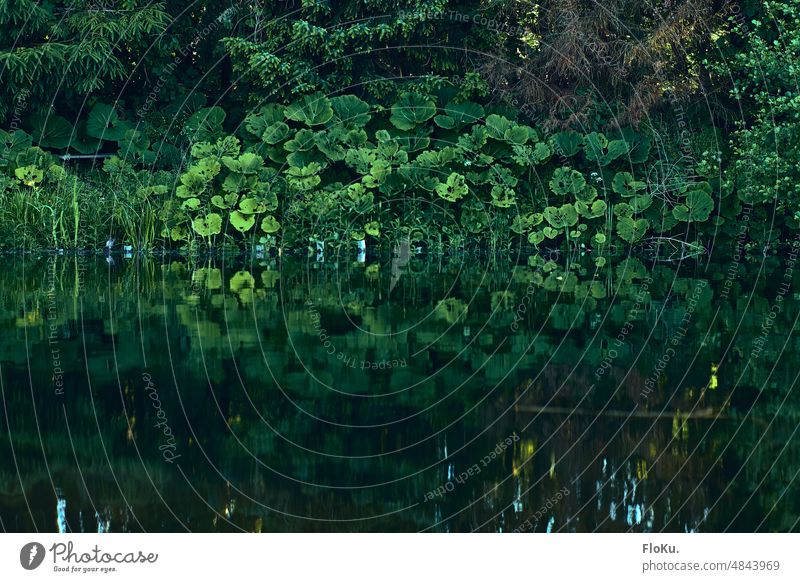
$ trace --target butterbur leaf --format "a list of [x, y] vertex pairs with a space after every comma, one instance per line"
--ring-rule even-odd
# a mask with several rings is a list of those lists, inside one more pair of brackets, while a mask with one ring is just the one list
[[542, 234], [547, 237], [547, 238], [552, 239], [556, 238], [560, 233], [561, 231], [549, 226], [547, 226], [542, 229]]
[[444, 129], [453, 129], [456, 125], [455, 120], [451, 117], [447, 115], [438, 115], [434, 117], [434, 123], [440, 127]]
[[567, 157], [573, 156], [579, 152], [582, 141], [582, 137], [576, 132], [568, 131], [556, 134], [551, 138], [553, 146], [553, 150], [559, 155]]
[[634, 219], [626, 216], [617, 220], [617, 234], [625, 241], [632, 244], [639, 241], [646, 233], [650, 225], [648, 220], [644, 219]]
[[606, 166], [614, 160], [627, 153], [628, 149], [627, 143], [623, 140], [613, 140], [609, 141], [604, 135], [597, 132], [593, 132], [586, 135], [584, 141], [584, 150], [587, 160], [598, 163], [601, 166]]
[[578, 221], [578, 214], [574, 204], [565, 204], [560, 207], [547, 206], [543, 214], [545, 219], [553, 228], [562, 230], [575, 225]]
[[534, 154], [534, 161], [538, 164], [542, 164], [548, 161], [552, 155], [552, 151], [548, 144], [544, 142], [538, 142], [533, 146]]
[[249, 231], [253, 226], [255, 222], [255, 217], [252, 215], [247, 215], [237, 211], [233, 211], [230, 215], [230, 221], [232, 226], [238, 231], [243, 233]]
[[211, 196], [211, 204], [221, 209], [228, 209], [229, 207], [225, 200], [222, 196], [218, 195]]
[[528, 141], [529, 135], [528, 129], [524, 126], [519, 125], [515, 125], [505, 131], [502, 137], [505, 141], [514, 145], [523, 145]]
[[702, 222], [707, 220], [714, 208], [713, 199], [706, 192], [699, 190], [695, 190], [686, 195], [682, 204], [677, 205], [672, 211], [673, 216], [678, 220], [684, 222]]
[[607, 207], [606, 202], [601, 200], [596, 200], [590, 204], [582, 201], [575, 202], [576, 209], [581, 216], [590, 219], [601, 217], [605, 214]]
[[505, 133], [515, 127], [515, 123], [500, 115], [492, 114], [485, 119], [485, 125], [488, 136], [494, 139], [500, 140], [504, 139]]
[[33, 139], [42, 147], [61, 149], [67, 148], [71, 143], [74, 127], [64, 118], [57, 115], [49, 115], [45, 116], [38, 115], [31, 117], [32, 133]]
[[418, 125], [432, 118], [436, 113], [436, 109], [435, 102], [430, 98], [414, 93], [404, 93], [392, 107], [391, 110], [390, 122], [396, 127], [401, 130], [409, 130], [413, 129]]
[[211, 213], [203, 217], [197, 217], [192, 222], [192, 228], [200, 236], [206, 237], [219, 234], [221, 231], [222, 223], [222, 219], [220, 215], [216, 213]]
[[196, 210], [200, 207], [201, 203], [198, 198], [190, 198], [185, 200], [181, 205], [182, 208], [190, 210]]
[[244, 175], [252, 175], [257, 173], [263, 165], [263, 158], [253, 153], [247, 152], [235, 158], [227, 156], [223, 157], [222, 160], [226, 167], [233, 172]]
[[597, 189], [592, 186], [586, 186], [580, 191], [575, 194], [575, 199], [583, 202], [587, 204], [591, 204], [597, 197]]
[[464, 177], [457, 173], [451, 173], [445, 183], [438, 184], [435, 188], [436, 193], [442, 198], [450, 202], [454, 202], [465, 196], [469, 190]]
[[252, 198], [245, 198], [239, 202], [239, 211], [243, 214], [253, 214], [258, 212], [260, 210], [258, 201]]
[[357, 97], [352, 95], [346, 95], [334, 97], [330, 100], [334, 112], [332, 121], [337, 125], [347, 125], [364, 126], [370, 121], [371, 117], [369, 104]]
[[631, 173], [627, 172], [617, 172], [614, 177], [612, 183], [612, 189], [617, 193], [624, 197], [630, 197], [635, 195], [639, 191], [646, 188], [646, 184], [640, 181], [636, 181]]
[[34, 187], [44, 179], [44, 171], [33, 165], [28, 166], [20, 167], [15, 169], [14, 173], [17, 179], [28, 187]]
[[216, 106], [200, 109], [188, 118], [185, 124], [185, 130], [192, 140], [208, 141], [215, 140], [222, 131], [222, 125], [226, 115], [225, 111], [221, 107]]
[[652, 140], [631, 128], [627, 127], [622, 130], [622, 137], [626, 143], [626, 148], [628, 152], [628, 158], [631, 163], [644, 163], [649, 157]]
[[267, 128], [275, 124], [284, 120], [284, 107], [277, 104], [269, 104], [260, 108], [259, 112], [254, 112], [247, 115], [245, 119], [245, 126], [247, 130], [258, 138], [262, 139]]
[[542, 231], [532, 231], [528, 236], [528, 241], [530, 244], [537, 245], [544, 241], [545, 236]]
[[86, 131], [87, 135], [94, 138], [115, 141], [121, 140], [124, 136], [125, 132], [132, 128], [129, 125], [121, 121], [113, 107], [109, 105], [101, 103], [97, 103], [90, 112], [86, 121]]
[[555, 170], [549, 184], [553, 192], [560, 195], [569, 195], [574, 196], [583, 191], [586, 185], [585, 179], [581, 173], [568, 167], [562, 167]]
[[653, 199], [650, 194], [645, 193], [643, 194], [638, 194], [631, 199], [631, 207], [633, 208], [634, 214], [640, 214], [652, 205]]
[[284, 113], [287, 118], [294, 121], [301, 122], [310, 127], [316, 125], [324, 124], [330, 121], [334, 114], [330, 99], [320, 93], [316, 93], [308, 95], [286, 107]]
[[616, 217], [621, 218], [628, 217], [632, 217], [634, 213], [633, 207], [626, 203], [619, 203], [613, 206], [613, 212]]
[[266, 127], [263, 132], [261, 139], [266, 143], [272, 145], [276, 144], [286, 139], [290, 134], [290, 129], [288, 125], [282, 121], [278, 121]]
[[268, 215], [264, 217], [261, 223], [261, 229], [266, 233], [271, 234], [277, 232], [281, 227], [280, 223], [273, 215]]
[[459, 128], [476, 122], [484, 117], [484, 109], [481, 105], [467, 101], [468, 102], [457, 103], [451, 102], [446, 105], [443, 111], [446, 116], [453, 120], [455, 126]]
[[284, 149], [289, 152], [306, 151], [310, 150], [314, 147], [316, 134], [314, 131], [306, 129], [302, 129], [295, 134], [295, 136], [284, 144]]
[[501, 208], [508, 208], [516, 204], [516, 200], [515, 193], [513, 189], [497, 185], [492, 188], [491, 193], [492, 198], [491, 203], [494, 206]]

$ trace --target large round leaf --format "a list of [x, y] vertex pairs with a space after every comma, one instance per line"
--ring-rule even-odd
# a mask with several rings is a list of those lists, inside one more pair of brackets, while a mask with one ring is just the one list
[[221, 231], [222, 223], [222, 219], [220, 215], [216, 213], [211, 213], [204, 217], [198, 217], [193, 220], [192, 223], [193, 230], [200, 236], [206, 237], [219, 234]]
[[623, 240], [629, 243], [634, 243], [640, 240], [648, 230], [650, 225], [648, 220], [644, 219], [637, 219], [635, 220], [631, 217], [621, 217], [617, 223], [617, 233]]
[[127, 131], [132, 129], [130, 125], [119, 119], [116, 111], [112, 106], [102, 103], [97, 103], [93, 108], [86, 121], [86, 132], [88, 136], [93, 138], [114, 141], [119, 141], [123, 139]]
[[271, 215], [267, 215], [261, 222], [261, 229], [266, 233], [271, 234], [277, 232], [281, 226], [279, 221], [275, 217]]
[[336, 125], [342, 124], [347, 125], [364, 126], [369, 122], [371, 117], [369, 104], [354, 95], [345, 95], [332, 98], [330, 101], [334, 112], [333, 121]]
[[555, 170], [549, 184], [553, 192], [560, 195], [570, 195], [574, 196], [582, 192], [586, 185], [585, 179], [581, 173], [568, 167], [562, 167]]
[[288, 119], [304, 123], [309, 126], [317, 125], [327, 123], [333, 116], [334, 112], [329, 99], [321, 93], [314, 93], [316, 94], [308, 95], [286, 107], [284, 114]]
[[707, 193], [701, 190], [695, 190], [688, 193], [681, 204], [675, 207], [672, 211], [673, 216], [679, 221], [688, 222], [702, 222], [708, 219], [714, 207], [713, 200]]
[[565, 204], [558, 208], [550, 206], [545, 209], [543, 214], [546, 221], [555, 229], [562, 229], [573, 226], [578, 222], [578, 212], [573, 204]]
[[187, 133], [193, 141], [212, 141], [218, 138], [222, 131], [222, 125], [226, 116], [225, 112], [221, 107], [216, 106], [200, 109], [188, 118], [184, 126]]
[[255, 223], [255, 217], [252, 215], [246, 215], [238, 211], [233, 211], [230, 215], [230, 221], [232, 226], [240, 232], [244, 233], [251, 229]]
[[432, 118], [436, 112], [435, 102], [430, 98], [414, 93], [404, 93], [392, 107], [391, 110], [390, 122], [399, 129], [404, 130], [409, 130], [413, 129], [418, 125]]
[[73, 133], [73, 126], [63, 117], [56, 115], [36, 115], [31, 120], [32, 132], [32, 136], [35, 142], [41, 147], [45, 147], [59, 149], [64, 149], [69, 146]]

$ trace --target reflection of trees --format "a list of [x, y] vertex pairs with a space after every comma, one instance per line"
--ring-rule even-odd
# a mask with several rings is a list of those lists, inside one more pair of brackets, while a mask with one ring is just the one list
[[[181, 529], [167, 506], [192, 529], [232, 529], [291, 530], [511, 530], [565, 486], [570, 490], [536, 527], [581, 531], [721, 529], [742, 509], [731, 528], [749, 530], [767, 516], [766, 529], [791, 528], [797, 515], [794, 477], [796, 402], [790, 395], [759, 445], [758, 440], [793, 382], [779, 356], [791, 331], [799, 302], [788, 295], [755, 364], [747, 356], [773, 302], [757, 299], [746, 311], [739, 298], [717, 302], [713, 290], [701, 296], [680, 350], [647, 400], [642, 403], [640, 389], [683, 320], [695, 279], [661, 266], [655, 270], [645, 308], [632, 314], [643, 267], [630, 262], [601, 282], [578, 269], [569, 274], [552, 265], [517, 268], [510, 284], [507, 270], [457, 263], [430, 264], [399, 280], [389, 299], [390, 268], [292, 262], [251, 267], [208, 263], [195, 268], [182, 262], [125, 264], [111, 271], [86, 259], [77, 278], [77, 262], [62, 258], [55, 261], [56, 319], [48, 320], [46, 263], [14, 264], [0, 275], [0, 353], [9, 426], [0, 414], [0, 514], [7, 529], [54, 528], [55, 486], [62, 490], [71, 527], [93, 529], [94, 508], [117, 529]], [[176, 436], [193, 493], [175, 467], [161, 461], [154, 411], [142, 390], [143, 353]], [[438, 500], [422, 502], [424, 494], [479, 461], [497, 442], [535, 419], [520, 441], [479, 473]], [[62, 404], [52, 394], [49, 335], [54, 324], [68, 388]], [[345, 523], [300, 520], [279, 513], [339, 519], [386, 514], [419, 502], [418, 506], [390, 517]], [[406, 359], [408, 366], [369, 372], [359, 370], [360, 360]], [[732, 354], [719, 368], [717, 389], [702, 393], [741, 319]], [[515, 308], [532, 282], [535, 290], [518, 331], [510, 330]], [[330, 354], [308, 314], [310, 297], [337, 353]], [[307, 414], [342, 424], [378, 424], [408, 418], [385, 428], [353, 429], [315, 420]], [[630, 321], [633, 328], [613, 359], [608, 358], [620, 328]], [[725, 413], [720, 420], [685, 417], [696, 407]], [[754, 402], [758, 406], [735, 436], [738, 421]], [[651, 416], [624, 418], [637, 404]], [[580, 402], [580, 410], [607, 411], [599, 415], [571, 414]], [[359, 362], [355, 367], [335, 356], [341, 352]], [[596, 373], [602, 361], [611, 361], [601, 378]], [[23, 494], [30, 500], [33, 518], [26, 512]], [[664, 408], [664, 419], [651, 418]]]

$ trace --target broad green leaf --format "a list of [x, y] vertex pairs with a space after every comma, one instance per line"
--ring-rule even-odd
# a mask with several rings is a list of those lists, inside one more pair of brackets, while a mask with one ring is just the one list
[[677, 205], [672, 211], [673, 216], [678, 220], [684, 222], [704, 222], [708, 219], [714, 207], [713, 199], [705, 192], [701, 190], [695, 190], [686, 195], [681, 204]]
[[199, 235], [205, 237], [220, 234], [222, 226], [222, 219], [220, 215], [216, 213], [211, 213], [203, 217], [197, 217], [192, 222], [192, 229]]
[[624, 197], [630, 197], [635, 195], [639, 191], [646, 188], [646, 183], [640, 181], [636, 181], [631, 173], [627, 172], [617, 172], [614, 177], [612, 183], [612, 190]]
[[488, 136], [494, 139], [500, 140], [504, 139], [505, 133], [516, 126], [515, 123], [500, 115], [492, 114], [485, 119], [485, 125]]
[[568, 227], [574, 226], [578, 221], [578, 214], [574, 205], [568, 203], [558, 207], [549, 206], [543, 211], [544, 218], [553, 228], [562, 230]]
[[549, 184], [552, 191], [557, 194], [562, 195], [569, 195], [574, 196], [582, 191], [586, 187], [586, 183], [585, 179], [581, 173], [568, 167], [562, 167], [555, 170]]
[[354, 95], [344, 95], [331, 98], [330, 102], [334, 112], [332, 121], [336, 125], [346, 125], [365, 126], [371, 119], [369, 104]]
[[261, 223], [261, 229], [266, 233], [271, 234], [277, 232], [281, 226], [279, 221], [272, 215], [268, 215], [264, 217]]
[[436, 193], [442, 198], [450, 202], [454, 202], [467, 195], [469, 191], [464, 176], [457, 173], [451, 173], [445, 183], [438, 184], [435, 188]]
[[571, 131], [557, 133], [551, 138], [554, 152], [558, 155], [566, 157], [570, 157], [573, 156], [579, 152], [582, 140], [581, 134]]
[[630, 217], [623, 217], [618, 220], [616, 226], [618, 235], [625, 241], [632, 244], [640, 240], [648, 230], [650, 225], [648, 220], [644, 219], [634, 219]]
[[294, 121], [301, 122], [309, 126], [324, 124], [328, 122], [333, 118], [334, 112], [331, 104], [331, 100], [321, 93], [315, 93], [311, 95], [308, 95], [286, 107], [285, 112], [286, 118]]
[[233, 211], [230, 215], [230, 221], [232, 226], [238, 231], [243, 233], [249, 231], [253, 226], [255, 222], [255, 217], [252, 215], [247, 215], [237, 211]]
[[418, 125], [432, 118], [436, 113], [436, 109], [435, 102], [430, 98], [414, 93], [404, 93], [392, 107], [391, 110], [390, 122], [399, 129], [404, 130], [409, 130], [413, 129]]
[[41, 147], [45, 147], [59, 149], [65, 149], [70, 145], [74, 130], [73, 126], [63, 117], [56, 115], [50, 115], [46, 116], [36, 115], [31, 118], [32, 132], [32, 137]]

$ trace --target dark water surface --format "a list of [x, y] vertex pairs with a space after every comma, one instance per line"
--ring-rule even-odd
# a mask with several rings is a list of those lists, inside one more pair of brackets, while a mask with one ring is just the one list
[[3, 409], [0, 413], [0, 525], [4, 531], [578, 531], [792, 531], [800, 529], [797, 367], [799, 302], [793, 264], [772, 259], [760, 264], [652, 265], [632, 259], [610, 267], [517, 266], [473, 258], [416, 257], [409, 262], [323, 263], [301, 259], [246, 261], [119, 260], [110, 268], [101, 257], [8, 257], [0, 274], [0, 367]]

